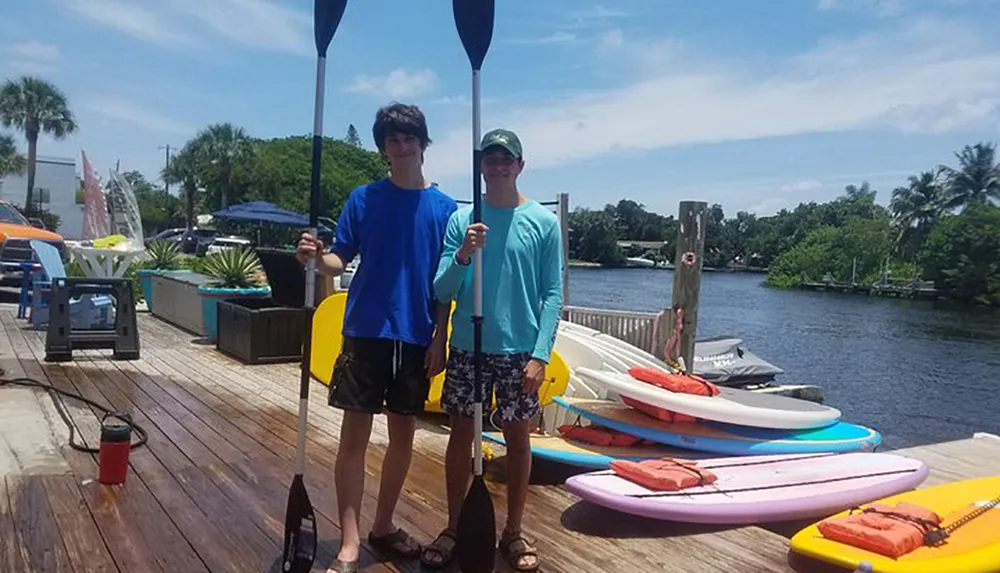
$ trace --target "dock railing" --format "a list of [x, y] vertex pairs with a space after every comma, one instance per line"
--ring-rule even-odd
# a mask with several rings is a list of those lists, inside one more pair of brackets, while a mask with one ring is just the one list
[[584, 326], [612, 336], [663, 359], [664, 340], [662, 335], [667, 331], [663, 328], [664, 312], [654, 313], [650, 312], [622, 311], [575, 306], [565, 306], [564, 319], [570, 322]]

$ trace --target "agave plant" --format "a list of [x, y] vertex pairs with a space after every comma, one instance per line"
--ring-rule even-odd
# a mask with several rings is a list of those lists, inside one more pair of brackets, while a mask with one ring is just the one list
[[203, 272], [207, 275], [216, 279], [216, 286], [220, 288], [242, 289], [253, 288], [261, 286], [262, 267], [256, 254], [252, 249], [245, 247], [224, 250], [206, 256], [203, 267]]
[[183, 255], [179, 243], [173, 241], [155, 240], [147, 247], [148, 258], [145, 264], [146, 268], [157, 270], [175, 270], [179, 269]]

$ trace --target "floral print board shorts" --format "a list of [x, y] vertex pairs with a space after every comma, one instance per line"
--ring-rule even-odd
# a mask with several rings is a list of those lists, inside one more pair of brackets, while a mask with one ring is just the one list
[[[483, 411], [488, 412], [491, 405], [491, 399], [495, 390], [498, 409], [502, 422], [524, 421], [531, 418], [541, 412], [538, 391], [528, 393], [523, 390], [524, 368], [531, 359], [531, 353], [504, 354], [500, 355], [482, 353], [482, 359]], [[450, 348], [448, 361], [441, 401], [442, 408], [446, 413], [469, 417], [473, 416], [476, 396], [475, 387], [474, 353]]]

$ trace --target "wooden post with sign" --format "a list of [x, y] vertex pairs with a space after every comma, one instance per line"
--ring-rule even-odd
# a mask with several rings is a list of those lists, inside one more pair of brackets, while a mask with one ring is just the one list
[[[677, 249], [674, 261], [674, 279], [672, 293], [672, 306], [662, 314], [660, 325], [660, 339], [665, 341], [664, 355], [667, 360], [676, 362], [682, 357], [685, 373], [692, 373], [694, 362], [694, 345], [697, 331], [698, 311], [701, 277], [708, 209], [707, 203], [699, 201], [682, 201], [679, 208]], [[680, 333], [677, 337], [674, 331], [678, 324], [680, 318]]]

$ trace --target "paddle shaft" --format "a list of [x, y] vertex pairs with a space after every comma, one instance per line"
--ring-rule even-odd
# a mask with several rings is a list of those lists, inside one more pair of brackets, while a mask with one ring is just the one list
[[[482, 296], [482, 248], [474, 252], [473, 284], [474, 282], [474, 380], [476, 387], [474, 450], [475, 475], [479, 476], [483, 474], [482, 459], [483, 404], [485, 399], [482, 376], [482, 325], [483, 321]], [[473, 218], [475, 223], [482, 223], [481, 147], [480, 70], [475, 67], [472, 71], [473, 125]]]
[[[317, 264], [317, 252], [308, 257], [305, 276], [304, 310], [305, 314], [305, 330], [303, 342], [300, 385], [298, 430], [295, 473], [301, 476], [304, 472], [307, 421], [312, 339], [312, 327], [315, 303]], [[312, 168], [310, 192], [310, 234], [314, 237], [318, 236], [318, 214], [320, 206], [320, 182], [322, 149], [323, 109], [324, 105], [326, 57], [324, 53], [317, 58], [312, 150]]]

